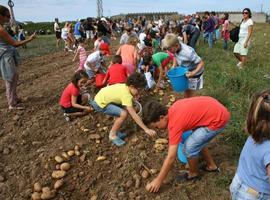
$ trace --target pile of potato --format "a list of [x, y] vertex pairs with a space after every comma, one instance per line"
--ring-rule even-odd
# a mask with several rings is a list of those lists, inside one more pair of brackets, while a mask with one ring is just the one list
[[48, 187], [41, 187], [43, 186], [39, 183], [37, 181], [34, 185], [34, 191], [32, 194], [32, 200], [48, 200], [54, 198], [57, 192], [62, 186], [64, 183], [64, 179], [62, 179], [66, 176], [68, 169], [69, 171], [71, 167], [68, 161], [69, 161], [71, 157], [75, 155], [80, 156], [81, 154], [79, 150], [79, 146], [76, 145], [74, 149], [62, 153], [61, 156], [58, 155], [54, 157], [54, 159], [57, 163], [55, 169], [52, 173], [51, 177], [55, 180], [54, 184], [53, 189], [52, 189]]
[[155, 145], [154, 146], [155, 150], [160, 151], [161, 151], [165, 150], [168, 144], [168, 140], [163, 138], [160, 138], [155, 141]]

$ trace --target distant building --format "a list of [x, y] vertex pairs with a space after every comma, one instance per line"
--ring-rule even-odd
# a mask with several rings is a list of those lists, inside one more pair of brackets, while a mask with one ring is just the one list
[[144, 17], [149, 20], [157, 20], [161, 18], [164, 19], [178, 18], [179, 16], [177, 12], [147, 12], [143, 13], [130, 13], [117, 15], [110, 17], [113, 19], [126, 19], [130, 18], [135, 19]]
[[29, 21], [23, 21], [22, 23], [25, 25], [29, 24], [33, 24], [35, 22]]
[[[235, 23], [240, 22], [241, 22], [241, 21], [243, 17], [242, 12], [232, 12], [224, 11], [220, 11], [215, 13], [219, 15], [219, 17], [222, 17], [225, 12], [229, 13], [229, 17], [230, 21]], [[252, 12], [252, 20], [256, 23], [266, 23], [267, 19], [267, 14], [262, 12]], [[196, 14], [200, 14], [198, 15], [202, 16], [204, 15], [204, 12], [196, 12]]]

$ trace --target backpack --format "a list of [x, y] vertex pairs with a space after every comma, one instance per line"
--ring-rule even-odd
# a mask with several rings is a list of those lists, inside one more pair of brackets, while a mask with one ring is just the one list
[[234, 28], [230, 31], [230, 38], [233, 42], [237, 43], [235, 42], [238, 42], [239, 38], [239, 35], [240, 27], [238, 26]]

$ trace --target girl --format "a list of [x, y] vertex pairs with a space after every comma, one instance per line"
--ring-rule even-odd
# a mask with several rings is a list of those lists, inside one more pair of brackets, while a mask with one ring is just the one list
[[74, 57], [73, 59], [73, 63], [77, 58], [78, 56], [79, 58], [79, 66], [78, 70], [83, 70], [84, 68], [84, 63], [85, 63], [87, 58], [87, 54], [85, 49], [86, 47], [85, 40], [84, 38], [80, 38], [79, 40], [78, 38], [78, 42], [79, 44]]
[[11, 110], [18, 109], [23, 109], [23, 107], [19, 106], [20, 100], [17, 95], [17, 87], [18, 79], [19, 77], [17, 68], [20, 62], [20, 57], [18, 52], [15, 48], [21, 46], [31, 41], [35, 38], [35, 33], [33, 34], [28, 38], [22, 41], [17, 41], [12, 38], [4, 28], [4, 24], [10, 22], [10, 14], [9, 9], [1, 5], [0, 6], [0, 61], [0, 75], [3, 79], [5, 81], [6, 89], [6, 94], [8, 102], [9, 109]]
[[240, 69], [243, 69], [242, 68], [246, 62], [247, 59], [246, 58], [250, 44], [252, 34], [253, 30], [253, 21], [251, 18], [252, 16], [251, 11], [249, 8], [245, 8], [242, 13], [243, 14], [243, 18], [240, 26], [239, 35], [239, 39], [237, 43], [235, 44], [234, 49], [234, 54], [237, 59], [239, 62], [236, 66]]
[[226, 49], [224, 50], [228, 49], [228, 44], [227, 44], [229, 40], [230, 36], [229, 38], [230, 35], [229, 30], [229, 15], [228, 13], [224, 13], [222, 28], [222, 32], [223, 44], [223, 49]]
[[240, 156], [238, 168], [234, 178], [230, 186], [231, 196], [233, 200], [269, 200], [270, 198], [270, 90], [265, 90], [254, 95], [247, 115], [246, 124], [246, 131], [250, 135], [247, 140], [243, 148]]
[[132, 35], [130, 37], [129, 35], [128, 43], [121, 46], [120, 47], [117, 52], [116, 55], [120, 55], [121, 56], [123, 61], [123, 65], [127, 67], [129, 75], [133, 75], [136, 70], [138, 56], [138, 52], [136, 48], [136, 44], [138, 43], [138, 38]]
[[72, 117], [80, 117], [86, 115], [91, 112], [91, 107], [87, 106], [83, 106], [82, 104], [87, 102], [89, 99], [90, 95], [88, 94], [80, 94], [80, 90], [86, 83], [88, 79], [88, 75], [82, 70], [78, 70], [74, 75], [71, 82], [64, 90], [62, 94], [59, 102], [64, 112], [64, 116], [66, 120], [66, 121], [70, 121], [71, 116]]

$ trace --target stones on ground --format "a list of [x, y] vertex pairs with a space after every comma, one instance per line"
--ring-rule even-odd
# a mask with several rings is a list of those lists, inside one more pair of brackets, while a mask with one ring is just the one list
[[147, 170], [143, 170], [141, 173], [142, 178], [147, 179], [150, 175], [148, 171]]
[[156, 169], [150, 169], [150, 172], [151, 174], [155, 174], [159, 171]]
[[133, 177], [133, 178], [135, 181], [135, 188], [138, 189], [140, 187], [141, 183], [141, 177], [137, 174], [136, 173]]
[[106, 164], [104, 165], [108, 165], [112, 162], [110, 160], [106, 160], [102, 163]]
[[83, 172], [79, 172], [79, 177], [83, 177], [85, 173]]
[[100, 156], [95, 160], [98, 161], [102, 161], [106, 160], [106, 157], [104, 156]]
[[117, 170], [118, 169], [122, 167], [122, 163], [118, 163], [116, 166]]
[[80, 162], [84, 162], [86, 157], [86, 154], [83, 154], [80, 158]]
[[40, 183], [36, 182], [35, 184], [34, 182], [34, 191], [37, 192], [41, 192], [42, 191], [42, 187]]
[[125, 192], [121, 192], [119, 193], [118, 194], [118, 198], [122, 198], [126, 197], [126, 193]]
[[125, 185], [126, 188], [130, 188], [133, 184], [133, 181], [132, 180], [128, 180]]
[[70, 168], [70, 164], [68, 163], [63, 163], [60, 165], [60, 169], [63, 171], [68, 171]]
[[129, 192], [129, 199], [135, 199], [136, 196], [134, 192]]
[[32, 200], [41, 200], [41, 193], [37, 192], [34, 192], [31, 196]]
[[60, 165], [58, 163], [55, 168], [58, 170], [60, 170]]
[[99, 198], [97, 197], [99, 196], [95, 195], [91, 197], [90, 200], [97, 200]]
[[10, 149], [6, 147], [6, 148], [3, 149], [3, 154], [6, 155], [10, 154]]
[[5, 180], [4, 176], [0, 175], [0, 183], [4, 182]]
[[20, 116], [19, 115], [15, 115], [13, 118], [14, 121], [18, 121], [20, 118]]
[[55, 156], [55, 160], [57, 163], [61, 163], [65, 161], [64, 160], [61, 156]]
[[101, 136], [98, 134], [90, 134], [89, 137], [91, 140], [97, 140], [101, 139]]
[[59, 170], [55, 170], [54, 172], [53, 170], [52, 177], [52, 178], [59, 179], [63, 178], [66, 174], [66, 171]]
[[67, 152], [68, 156], [72, 157], [70, 156], [74, 156], [75, 152], [74, 150], [70, 150]]
[[60, 188], [64, 183], [63, 179], [59, 179], [61, 180], [57, 180], [54, 185], [54, 189], [56, 190]]

